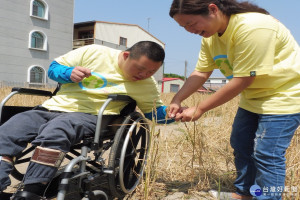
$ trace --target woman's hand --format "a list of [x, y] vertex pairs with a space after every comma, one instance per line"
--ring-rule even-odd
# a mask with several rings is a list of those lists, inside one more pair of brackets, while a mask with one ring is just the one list
[[182, 109], [181, 113], [177, 113], [176, 118], [175, 116], [175, 121], [187, 122], [194, 121], [198, 120], [202, 115], [204, 112], [200, 111], [202, 110], [197, 106], [193, 107], [187, 108]]

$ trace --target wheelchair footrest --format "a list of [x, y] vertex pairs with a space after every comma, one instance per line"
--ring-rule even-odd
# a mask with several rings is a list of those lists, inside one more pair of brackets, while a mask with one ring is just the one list
[[3, 200], [10, 200], [10, 198], [13, 194], [14, 193], [1, 192], [0, 190], [0, 199]]

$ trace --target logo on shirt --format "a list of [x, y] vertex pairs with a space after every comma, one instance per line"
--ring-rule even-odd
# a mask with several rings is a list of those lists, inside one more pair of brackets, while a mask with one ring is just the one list
[[90, 74], [92, 74], [91, 76], [83, 79], [82, 82], [79, 83], [79, 85], [83, 90], [100, 89], [106, 87], [107, 83], [107, 81], [105, 77], [97, 73], [93, 72]]
[[213, 58], [216, 64], [223, 75], [228, 79], [232, 79], [233, 77], [233, 69], [229, 62], [228, 57], [227, 59], [227, 55], [218, 55]]
[[250, 71], [250, 75], [251, 77], [256, 76], [256, 71]]
[[122, 93], [126, 92], [125, 86], [122, 84], [118, 84], [113, 82], [109, 82], [104, 76], [94, 72], [92, 72], [90, 77], [84, 78], [79, 84], [80, 88], [84, 90], [101, 90], [101, 93], [111, 94], [112, 93]]

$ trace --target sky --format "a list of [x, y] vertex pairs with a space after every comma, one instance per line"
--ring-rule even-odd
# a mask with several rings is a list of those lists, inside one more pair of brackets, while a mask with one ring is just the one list
[[[171, 73], [181, 75], [185, 75], [185, 62], [187, 62], [187, 67], [186, 74], [188, 77], [194, 69], [197, 62], [199, 51], [201, 47], [201, 36], [192, 34], [186, 31], [175, 22], [169, 15], [169, 11], [172, 0], [74, 0], [74, 23], [89, 21], [101, 21], [134, 24], [138, 25], [153, 35], [165, 44], [166, 57], [165, 60], [165, 68], [164, 73]], [[283, 23], [291, 32], [300, 45], [300, 0], [251, 0], [251, 2], [269, 11], [272, 15]], [[221, 73], [216, 69], [212, 76], [213, 77], [223, 77]]]

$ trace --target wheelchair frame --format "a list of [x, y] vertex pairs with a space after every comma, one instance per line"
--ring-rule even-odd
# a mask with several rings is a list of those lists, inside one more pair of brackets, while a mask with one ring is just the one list
[[[79, 189], [80, 198], [87, 200], [102, 197], [102, 199], [121, 198], [135, 190], [143, 175], [150, 143], [149, 127], [144, 117], [139, 113], [135, 111], [135, 101], [128, 96], [124, 95], [109, 95], [107, 99], [100, 109], [98, 115], [96, 129], [94, 138], [84, 138], [82, 143], [75, 145], [66, 156], [70, 161], [57, 175], [49, 184], [49, 188], [57, 188], [57, 200], [63, 200], [68, 198], [69, 186], [72, 185]], [[105, 138], [101, 129], [103, 113], [106, 108], [111, 101], [124, 101], [130, 103], [132, 108], [123, 115], [121, 124], [117, 124], [119, 127], [114, 135]], [[3, 99], [0, 105], [0, 124], [7, 120], [10, 116], [6, 117], [3, 113], [10, 110], [13, 115], [19, 112], [32, 109], [31, 107], [5, 106], [5, 103], [13, 96], [17, 94], [47, 96], [52, 97], [55, 93], [48, 91], [24, 88], [13, 88], [11, 93], [7, 97]], [[22, 152], [22, 155], [17, 156], [14, 169], [10, 174], [18, 180], [22, 181], [24, 175], [17, 170], [16, 165], [29, 162], [30, 158], [22, 159], [35, 148], [31, 147]], [[106, 164], [106, 159], [102, 156], [110, 148], [108, 163]], [[94, 156], [93, 161], [88, 154], [93, 152]], [[78, 148], [82, 149], [79, 154]], [[97, 181], [102, 183], [97, 185]], [[56, 197], [56, 190], [54, 195]]]

